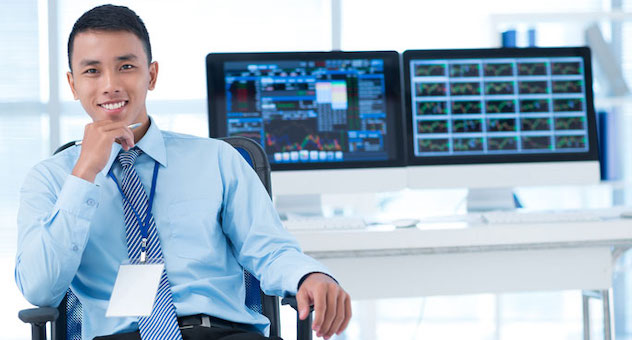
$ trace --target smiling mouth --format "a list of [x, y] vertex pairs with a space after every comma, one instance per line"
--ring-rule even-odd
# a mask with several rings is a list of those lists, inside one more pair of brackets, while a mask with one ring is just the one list
[[122, 101], [118, 102], [110, 103], [99, 104], [97, 105], [108, 110], [115, 110], [121, 108], [127, 104], [127, 101]]

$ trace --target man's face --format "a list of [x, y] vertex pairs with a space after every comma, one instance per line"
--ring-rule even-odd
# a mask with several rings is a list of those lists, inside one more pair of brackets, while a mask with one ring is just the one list
[[80, 101], [84, 109], [94, 121], [108, 120], [124, 121], [130, 124], [140, 122], [144, 123], [148, 120], [145, 102], [147, 90], [153, 90], [157, 78], [158, 66], [155, 61], [148, 66], [147, 56], [140, 39], [132, 33], [124, 31], [87, 31], [75, 35], [74, 45], [71, 63], [72, 71], [67, 74], [68, 80], [75, 99]]

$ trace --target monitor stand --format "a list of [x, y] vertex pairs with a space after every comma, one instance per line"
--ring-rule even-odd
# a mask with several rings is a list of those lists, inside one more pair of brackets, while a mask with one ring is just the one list
[[282, 219], [288, 219], [289, 216], [296, 215], [303, 217], [318, 217], [323, 215], [322, 199], [320, 194], [302, 194], [300, 195], [281, 195], [275, 196], [274, 200], [275, 206], [279, 214]]
[[497, 210], [511, 210], [522, 207], [517, 197], [514, 192], [513, 188], [469, 188], [467, 196], [467, 208], [468, 212], [479, 212]]

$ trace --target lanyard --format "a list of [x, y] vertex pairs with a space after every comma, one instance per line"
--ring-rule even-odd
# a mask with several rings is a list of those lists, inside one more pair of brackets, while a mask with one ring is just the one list
[[116, 178], [113, 173], [111, 168], [108, 174], [112, 179], [115, 183], [124, 200], [127, 201], [135, 216], [137, 220], [140, 227], [141, 237], [141, 249], [140, 262], [145, 262], [146, 258], [148, 233], [150, 221], [150, 217], [152, 208], [156, 185], [156, 181], [159, 168], [159, 163], [155, 162], [154, 170], [153, 171], [152, 182], [148, 204], [148, 209], [144, 220], [140, 218], [140, 216], [129, 200], [123, 192]]

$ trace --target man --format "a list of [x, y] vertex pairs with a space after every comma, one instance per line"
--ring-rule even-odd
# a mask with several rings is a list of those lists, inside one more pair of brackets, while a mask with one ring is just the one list
[[[219, 141], [161, 131], [147, 114], [145, 102], [147, 92], [155, 87], [159, 65], [152, 59], [148, 33], [141, 19], [127, 7], [104, 5], [88, 11], [76, 21], [68, 41], [69, 71], [67, 77], [71, 90], [93, 121], [85, 127], [82, 143], [36, 165], [28, 175], [22, 188], [18, 224], [19, 230], [15, 280], [27, 300], [38, 306], [57, 306], [70, 286], [83, 305], [83, 338], [128, 339], [259, 339], [267, 332], [268, 320], [244, 306], [242, 266], [259, 278], [264, 292], [275, 295], [296, 294], [301, 318], [307, 318], [310, 304], [314, 304], [313, 330], [326, 339], [345, 330], [351, 315], [349, 296], [331, 277], [323, 266], [303, 254], [296, 242], [283, 228], [265, 190], [252, 170], [232, 147]], [[164, 265], [151, 315], [138, 317], [105, 317], [120, 265], [130, 261], [144, 263], [148, 258]], [[192, 319], [213, 320], [212, 324], [229, 327], [208, 327], [183, 325]]]

